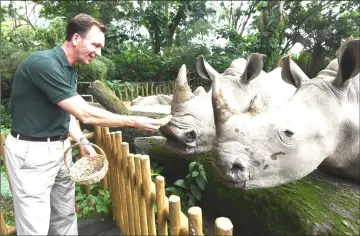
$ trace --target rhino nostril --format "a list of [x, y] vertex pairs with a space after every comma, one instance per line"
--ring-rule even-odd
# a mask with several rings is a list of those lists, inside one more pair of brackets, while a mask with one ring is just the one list
[[243, 172], [245, 171], [245, 167], [239, 159], [236, 159], [234, 162], [232, 167], [231, 168], [232, 171], [239, 171]]
[[184, 136], [185, 142], [188, 142], [189, 143], [194, 141], [197, 137], [197, 135], [195, 131], [193, 129], [192, 131], [186, 132]]

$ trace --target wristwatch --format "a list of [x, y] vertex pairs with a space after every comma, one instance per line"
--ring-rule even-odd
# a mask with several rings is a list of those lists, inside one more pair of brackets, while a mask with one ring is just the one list
[[80, 138], [79, 141], [83, 143], [89, 143], [89, 142], [84, 136]]

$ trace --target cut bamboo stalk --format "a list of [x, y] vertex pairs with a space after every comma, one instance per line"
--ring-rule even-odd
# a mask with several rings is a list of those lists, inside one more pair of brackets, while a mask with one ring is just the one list
[[215, 235], [232, 235], [233, 233], [233, 227], [232, 223], [228, 218], [224, 217], [220, 217], [215, 220]]
[[[134, 214], [135, 234], [137, 235], [141, 235], [140, 215], [139, 210], [138, 191], [138, 187], [135, 176], [136, 169], [135, 168], [134, 158], [134, 154], [130, 154], [129, 157], [129, 165], [130, 179], [132, 191], [132, 195]], [[137, 170], [140, 171], [141, 169]]]
[[125, 101], [128, 101], [129, 100], [128, 97], [127, 87], [125, 85], [124, 89], [125, 95]]
[[113, 214], [113, 218], [114, 218], [116, 222], [118, 219], [117, 211], [117, 207], [118, 201], [114, 200], [119, 197], [115, 195], [117, 194], [116, 190], [116, 187], [118, 183], [116, 173], [116, 157], [117, 149], [115, 143], [116, 142], [115, 137], [115, 133], [110, 133], [111, 145], [111, 155], [110, 153], [111, 165], [109, 162], [109, 169], [111, 172], [110, 177], [111, 175], [111, 191], [110, 195], [112, 200], [113, 209], [112, 210]]
[[166, 216], [168, 212], [168, 204], [165, 192], [165, 180], [163, 176], [156, 176], [155, 180], [156, 188], [157, 211], [158, 231], [159, 235], [168, 235], [167, 225], [167, 221]]
[[134, 86], [131, 86], [130, 90], [131, 96], [131, 100], [135, 99], [134, 98]]
[[[102, 127], [103, 133], [102, 131], [103, 136], [102, 138], [103, 142], [103, 146], [102, 148], [104, 151], [106, 153], [107, 147], [109, 144], [110, 143], [106, 142], [106, 137], [109, 132], [109, 128], [107, 127]], [[107, 172], [104, 178], [104, 187], [105, 189], [109, 189], [109, 172]], [[108, 159], [107, 154], [106, 156], [107, 161]]]
[[142, 155], [141, 160], [141, 166], [143, 182], [144, 192], [146, 203], [147, 218], [148, 226], [148, 234], [151, 235], [156, 235], [155, 219], [154, 210], [154, 200], [152, 196], [152, 184], [151, 177], [150, 164], [150, 160], [148, 155]]
[[138, 98], [139, 94], [139, 84], [136, 84], [136, 95]]
[[145, 95], [144, 86], [142, 84], [141, 88], [142, 92], [142, 97], [146, 96]]
[[154, 96], [153, 86], [154, 88], [154, 82], [151, 83], [151, 89], [150, 87], [151, 92], [150, 90], [152, 96], [153, 94]]
[[141, 155], [135, 155], [135, 160], [136, 180], [138, 187], [138, 195], [139, 207], [141, 230], [141, 235], [148, 235], [147, 216], [146, 206], [145, 199], [145, 195], [144, 195], [142, 174], [141, 167]]
[[146, 96], [149, 96], [149, 85], [147, 81], [146, 86]]
[[202, 212], [201, 208], [197, 207], [191, 207], [188, 211], [188, 217], [189, 227], [188, 225], [190, 235], [203, 235], [202, 220]]
[[126, 196], [127, 201], [128, 217], [128, 221], [130, 232], [131, 235], [135, 235], [134, 218], [134, 213], [132, 201], [132, 195], [129, 174], [128, 160], [129, 156], [129, 145], [127, 142], [123, 142], [122, 144], [123, 158], [123, 170], [125, 178], [125, 186], [126, 192], [127, 198]]
[[116, 134], [116, 144], [118, 152], [117, 151], [116, 159], [116, 163], [117, 161], [116, 167], [118, 174], [119, 183], [118, 188], [118, 193], [120, 197], [118, 212], [118, 215], [120, 215], [121, 228], [124, 232], [124, 234], [129, 234], [127, 212], [127, 208], [126, 203], [127, 205], [125, 190], [125, 185], [123, 173], [122, 156], [122, 134], [119, 130]]
[[119, 95], [117, 96], [119, 97], [120, 101], [123, 101], [121, 89], [119, 87], [117, 90]]
[[169, 198], [169, 211], [170, 231], [170, 235], [178, 235], [180, 234], [181, 224], [181, 208], [180, 197], [175, 195], [171, 195]]

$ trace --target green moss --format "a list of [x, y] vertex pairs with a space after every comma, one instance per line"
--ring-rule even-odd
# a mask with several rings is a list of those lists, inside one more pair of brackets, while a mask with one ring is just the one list
[[[310, 175], [294, 182], [272, 188], [245, 191], [230, 189], [220, 182], [216, 172], [212, 168], [209, 154], [200, 155], [196, 157], [185, 159], [164, 149], [163, 146], [159, 146], [153, 145], [150, 157], [160, 162], [165, 166], [164, 171], [164, 175], [179, 179], [186, 172], [188, 163], [194, 160], [201, 162], [206, 170], [208, 181], [202, 203], [202, 207], [213, 207], [216, 212], [221, 216], [229, 217], [234, 225], [234, 235], [289, 235], [322, 234], [341, 235], [346, 234], [355, 235], [359, 235], [360, 221], [360, 217], [359, 192], [344, 185], [340, 184], [339, 180], [333, 181], [335, 177], [330, 177], [320, 171], [316, 171]], [[215, 202], [219, 203], [215, 207]]]

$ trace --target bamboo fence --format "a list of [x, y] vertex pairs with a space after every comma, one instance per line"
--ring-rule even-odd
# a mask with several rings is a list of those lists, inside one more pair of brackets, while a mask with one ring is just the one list
[[[97, 145], [103, 149], [109, 162], [109, 170], [107, 174], [101, 182], [102, 187], [110, 189], [113, 206], [113, 215], [114, 219], [124, 235], [203, 235], [202, 214], [201, 208], [197, 207], [191, 207], [188, 211], [188, 216], [182, 213], [180, 199], [177, 195], [172, 195], [168, 198], [165, 194], [165, 180], [163, 176], [156, 176], [154, 182], [152, 179], [150, 165], [150, 159], [148, 155], [133, 154], [129, 152], [129, 144], [122, 141], [122, 136], [121, 131], [109, 133], [109, 128], [95, 126], [94, 133], [94, 138]], [[232, 235], [233, 230], [233, 226], [230, 220], [224, 217], [220, 217], [215, 220], [215, 235]], [[157, 207], [156, 222], [154, 208]]]
[[[202, 212], [201, 208], [197, 207], [191, 207], [188, 211], [188, 216], [182, 213], [181, 208], [181, 202], [178, 196], [172, 195], [168, 198], [165, 194], [165, 180], [163, 176], [156, 176], [155, 181], [152, 180], [150, 164], [150, 159], [148, 155], [133, 154], [129, 152], [129, 144], [122, 141], [122, 136], [121, 131], [109, 133], [109, 127], [104, 127], [94, 126], [94, 131], [88, 137], [93, 139], [96, 144], [103, 150], [109, 163], [109, 169], [106, 175], [101, 181], [101, 186], [108, 189], [111, 194], [113, 218], [124, 235], [203, 235]], [[233, 226], [230, 220], [224, 217], [220, 217], [215, 220], [215, 235], [233, 235]], [[10, 227], [6, 226], [2, 212], [1, 213], [1, 230], [4, 235], [10, 235], [16, 231], [16, 227]], [[4, 157], [4, 137], [2, 133], [1, 138], [1, 153]], [[155, 217], [155, 207], [158, 209]]]
[[130, 101], [140, 96], [144, 97], [147, 96], [162, 94], [170, 95], [173, 94], [174, 82], [170, 81], [171, 82], [166, 82], [159, 84], [153, 83], [155, 82], [147, 83], [149, 82], [144, 83], [128, 85], [121, 88], [117, 88], [115, 91], [116, 96], [122, 101]]

